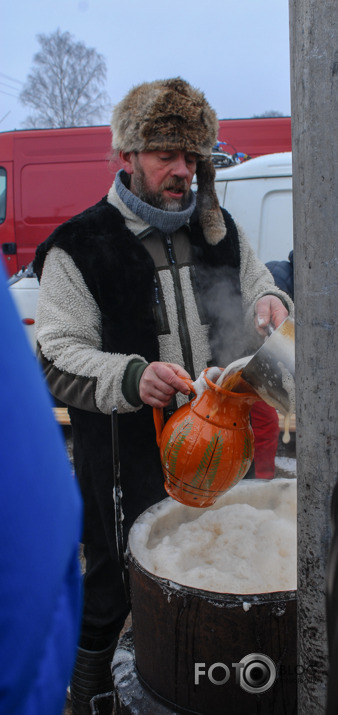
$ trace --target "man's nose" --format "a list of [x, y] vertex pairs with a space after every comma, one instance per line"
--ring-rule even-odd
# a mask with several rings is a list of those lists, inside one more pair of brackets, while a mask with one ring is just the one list
[[172, 169], [172, 174], [177, 176], [181, 178], [188, 178], [190, 172], [184, 153], [178, 155], [175, 159]]

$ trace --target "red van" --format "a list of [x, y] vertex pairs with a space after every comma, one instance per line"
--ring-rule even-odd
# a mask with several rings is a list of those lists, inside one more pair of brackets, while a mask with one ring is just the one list
[[9, 275], [14, 274], [33, 259], [37, 245], [45, 239], [58, 225], [103, 197], [108, 191], [118, 167], [117, 160], [110, 160], [111, 150], [111, 138], [109, 126], [45, 130], [32, 130], [0, 133], [0, 244], [4, 262]]

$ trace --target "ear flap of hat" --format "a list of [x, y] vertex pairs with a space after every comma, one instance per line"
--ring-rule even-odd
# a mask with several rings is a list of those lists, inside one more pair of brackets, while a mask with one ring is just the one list
[[199, 220], [206, 240], [209, 244], [215, 245], [225, 237], [227, 231], [219, 204], [214, 185], [214, 181], [216, 172], [211, 159], [204, 159], [197, 162], [196, 174], [198, 187], [197, 196], [197, 208], [199, 216]]

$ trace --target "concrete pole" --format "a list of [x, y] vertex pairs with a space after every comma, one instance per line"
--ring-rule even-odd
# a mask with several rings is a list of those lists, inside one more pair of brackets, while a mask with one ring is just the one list
[[327, 558], [330, 539], [330, 503], [333, 486], [338, 479], [338, 215], [337, 161], [338, 157], [338, 0], [289, 0], [290, 20], [292, 136], [293, 157], [294, 235], [296, 333], [297, 466], [298, 484], [298, 665], [305, 669], [305, 676], [298, 678], [299, 715], [319, 715], [325, 712], [327, 673], [327, 651], [325, 597]]

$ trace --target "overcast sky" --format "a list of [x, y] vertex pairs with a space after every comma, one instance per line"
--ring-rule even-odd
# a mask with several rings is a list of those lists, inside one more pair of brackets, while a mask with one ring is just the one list
[[[268, 110], [274, 110], [286, 115], [290, 115], [290, 79], [288, 9], [288, 0], [170, 0], [169, 4], [156, 0], [10, 0], [2, 4], [0, 39], [0, 132], [22, 127], [22, 122], [31, 110], [18, 102], [18, 95], [32, 67], [34, 54], [40, 49], [36, 34], [49, 34], [58, 29], [70, 32], [74, 39], [96, 49], [106, 60], [108, 73], [106, 89], [113, 107], [134, 84], [179, 75], [203, 91], [220, 118], [248, 117], [261, 114]], [[110, 121], [109, 111], [103, 124]]]

